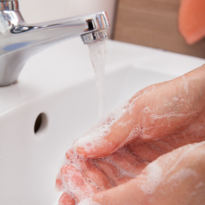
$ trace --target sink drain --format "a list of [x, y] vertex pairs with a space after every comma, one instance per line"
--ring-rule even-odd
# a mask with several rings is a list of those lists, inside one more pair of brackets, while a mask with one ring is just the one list
[[47, 124], [47, 117], [45, 113], [40, 113], [37, 117], [34, 124], [34, 133], [37, 134], [44, 130], [46, 128]]

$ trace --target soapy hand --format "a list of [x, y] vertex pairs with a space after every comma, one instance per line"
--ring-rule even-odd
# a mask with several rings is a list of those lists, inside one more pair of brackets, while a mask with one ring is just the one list
[[139, 92], [124, 106], [116, 112], [112, 114], [102, 123], [94, 128], [84, 137], [79, 139], [66, 154], [66, 160], [60, 171], [56, 182], [57, 186], [63, 193], [59, 201], [59, 205], [73, 205], [77, 204], [102, 205], [187, 205], [200, 205], [205, 204], [205, 142], [205, 103], [205, 66], [203, 66], [183, 76], [173, 80], [150, 86]]

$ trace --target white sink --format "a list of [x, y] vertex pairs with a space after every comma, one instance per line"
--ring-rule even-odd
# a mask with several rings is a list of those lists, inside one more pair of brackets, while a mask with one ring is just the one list
[[[97, 97], [93, 71], [89, 61], [87, 47], [83, 45], [79, 39], [73, 39], [56, 45], [33, 57], [27, 64], [19, 80], [18, 84], [4, 88], [0, 88], [0, 200], [0, 204], [5, 205], [47, 205], [56, 204], [59, 194], [55, 188], [55, 178], [63, 161], [65, 152], [71, 144], [73, 140], [79, 137], [97, 122]], [[204, 63], [203, 59], [195, 58], [143, 47], [109, 41], [107, 45], [108, 56], [107, 63], [105, 85], [105, 113], [109, 112], [115, 107], [121, 104], [131, 97], [135, 92], [150, 84], [170, 79]], [[36, 127], [36, 133], [34, 133], [34, 126], [37, 116], [43, 112], [42, 120], [40, 128]]]

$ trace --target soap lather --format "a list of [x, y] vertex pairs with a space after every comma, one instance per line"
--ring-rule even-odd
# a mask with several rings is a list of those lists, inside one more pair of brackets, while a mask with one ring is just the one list
[[7, 86], [12, 84], [16, 82], [21, 71], [27, 59], [35, 53], [52, 44], [64, 39], [76, 36], [81, 36], [82, 41], [86, 44], [89, 44], [97, 41], [106, 39], [108, 34], [109, 23], [108, 18], [106, 12], [100, 12], [93, 14], [79, 17], [69, 18], [53, 21], [41, 23], [34, 25], [28, 25], [25, 21], [19, 9], [19, 5], [18, 0], [0, 0], [0, 86]]

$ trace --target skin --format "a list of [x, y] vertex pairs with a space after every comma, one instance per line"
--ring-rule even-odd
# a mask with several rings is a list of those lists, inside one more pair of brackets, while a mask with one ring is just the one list
[[[121, 116], [111, 114], [104, 122], [94, 128], [83, 138], [78, 140], [66, 154], [66, 160], [60, 171], [56, 181], [57, 186], [63, 193], [59, 201], [59, 205], [75, 205], [85, 198], [89, 198], [101, 205], [157, 205], [198, 205], [205, 204], [205, 113], [205, 65], [173, 80], [150, 86], [138, 92], [122, 109]], [[94, 138], [88, 138], [95, 133]], [[99, 132], [99, 130], [103, 128], [103, 132]]]

